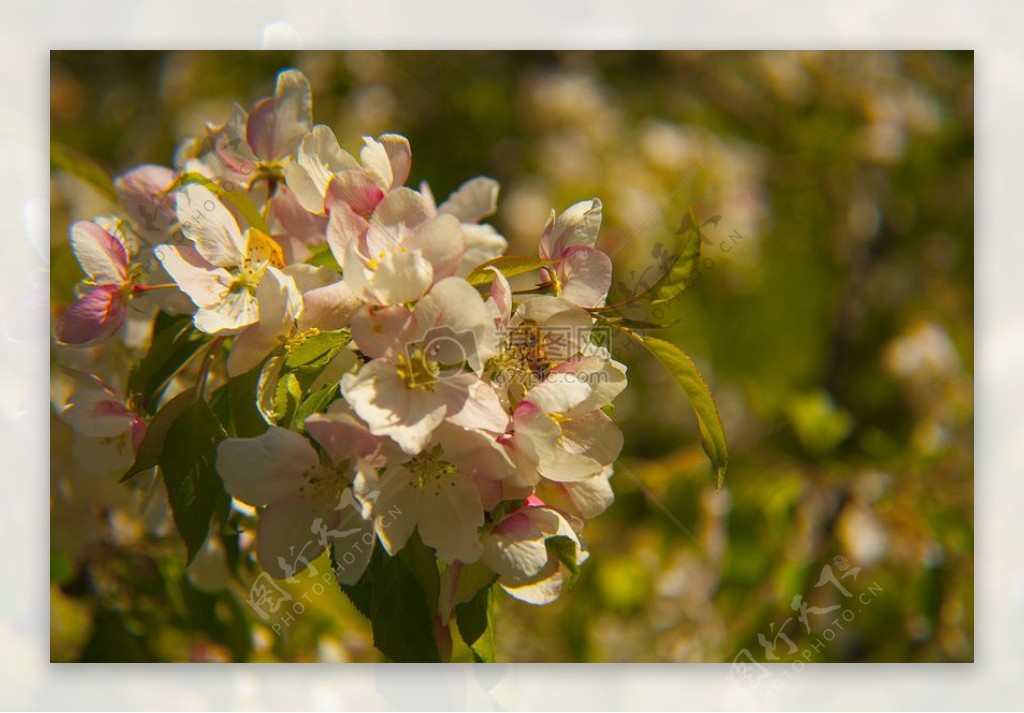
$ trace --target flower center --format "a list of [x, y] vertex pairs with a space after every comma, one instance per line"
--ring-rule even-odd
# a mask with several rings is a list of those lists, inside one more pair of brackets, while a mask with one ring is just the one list
[[454, 465], [442, 459], [440, 446], [435, 446], [432, 450], [419, 454], [407, 463], [407, 467], [414, 475], [413, 485], [423, 493], [428, 493], [437, 496], [441, 494], [444, 489], [454, 487], [457, 471]]
[[346, 469], [333, 465], [327, 465], [321, 464], [307, 471], [306, 476], [307, 483], [299, 488], [300, 496], [311, 500], [318, 515], [323, 516], [338, 506], [343, 491], [348, 484], [344, 474]]
[[399, 375], [407, 388], [426, 391], [433, 391], [435, 386], [440, 369], [438, 363], [427, 359], [426, 354], [420, 346], [408, 348], [407, 353], [398, 355], [396, 359], [396, 367]]

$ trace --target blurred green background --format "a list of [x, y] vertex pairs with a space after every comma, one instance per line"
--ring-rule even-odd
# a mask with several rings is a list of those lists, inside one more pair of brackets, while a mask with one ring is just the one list
[[[605, 202], [605, 220], [598, 246], [615, 256], [613, 301], [657, 276], [659, 262], [678, 246], [677, 229], [691, 206], [705, 222], [702, 265], [688, 290], [660, 312], [637, 315], [673, 325], [664, 334], [694, 357], [717, 396], [733, 457], [723, 492], [716, 493], [686, 400], [654, 361], [620, 343], [612, 351], [629, 366], [630, 385], [612, 413], [627, 441], [613, 481], [617, 502], [583, 532], [593, 554], [574, 589], [553, 605], [538, 609], [501, 595], [497, 621], [498, 661], [510, 661], [965, 661], [973, 660], [973, 53], [929, 52], [54, 52], [51, 56], [51, 137], [95, 159], [113, 175], [142, 162], [169, 164], [178, 142], [226, 119], [232, 104], [271, 95], [276, 71], [293, 65], [307, 74], [314, 89], [314, 120], [332, 126], [345, 148], [357, 151], [361, 136], [393, 131], [409, 136], [414, 156], [411, 186], [427, 179], [439, 200], [474, 174], [490, 174], [503, 184], [495, 226], [511, 240], [510, 254], [533, 254], [549, 210], [597, 195]], [[116, 474], [80, 476], [71, 431], [52, 419], [51, 655], [54, 660], [377, 660], [367, 625], [339, 594], [323, 598], [280, 637], [269, 630], [245, 607], [243, 583], [215, 584], [185, 571], [176, 538], [139, 515], [146, 493], [117, 492]], [[55, 313], [66, 305], [78, 273], [66, 241], [68, 224], [106, 209], [96, 195], [59, 173], [52, 188], [52, 300]], [[94, 479], [70, 497], [68, 484]]]

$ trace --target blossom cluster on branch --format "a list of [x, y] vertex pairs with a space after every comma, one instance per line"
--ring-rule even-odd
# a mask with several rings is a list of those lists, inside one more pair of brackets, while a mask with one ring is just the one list
[[218, 527], [255, 528], [254, 552], [261, 569], [276, 579], [292, 578], [330, 549], [339, 584], [356, 594], [385, 576], [372, 570], [377, 558], [397, 558], [411, 542], [431, 553], [437, 564], [416, 575], [426, 593], [438, 644], [457, 607], [471, 602], [495, 582], [517, 599], [543, 605], [556, 599], [588, 555], [580, 532], [612, 503], [612, 466], [622, 447], [622, 435], [606, 411], [627, 384], [626, 367], [611, 357], [606, 306], [613, 262], [595, 247], [603, 214], [599, 199], [581, 200], [539, 227], [537, 256], [506, 256], [507, 241], [485, 220], [496, 212], [499, 186], [492, 178], [472, 177], [439, 204], [426, 183], [407, 187], [413, 156], [408, 140], [396, 133], [364, 138], [358, 158], [343, 150], [330, 127], [313, 123], [310, 85], [300, 71], [280, 73], [274, 94], [178, 149], [173, 168], [144, 164], [113, 181], [121, 213], [73, 224], [70, 244], [85, 274], [76, 299], [57, 320], [54, 338], [64, 345], [102, 348], [122, 334], [126, 321], [143, 321], [152, 332], [148, 344], [138, 345], [127, 388], [114, 388], [98, 376], [70, 400], [64, 414], [83, 433], [130, 438], [135, 458], [127, 476], [158, 467], [191, 560]]

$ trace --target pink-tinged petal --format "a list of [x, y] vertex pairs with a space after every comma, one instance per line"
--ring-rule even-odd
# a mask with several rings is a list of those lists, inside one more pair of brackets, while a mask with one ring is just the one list
[[246, 137], [246, 126], [249, 117], [246, 111], [240, 106], [236, 104], [232, 109], [232, 113], [225, 124], [211, 130], [211, 138], [216, 155], [227, 169], [237, 177], [244, 187], [248, 188], [256, 176], [256, 170], [258, 159], [251, 149]]
[[390, 187], [396, 187], [404, 185], [411, 169], [411, 149], [408, 140], [403, 136], [395, 134], [384, 134], [378, 138], [387, 155], [393, 176]]
[[133, 452], [138, 453], [145, 436], [148, 429], [148, 425], [145, 420], [140, 417], [137, 417], [133, 420], [131, 433]]
[[448, 215], [441, 215], [420, 223], [405, 242], [405, 246], [416, 251], [431, 264], [435, 281], [454, 275], [460, 265], [465, 249], [465, 241], [457, 219]]
[[70, 231], [70, 243], [75, 256], [83, 270], [94, 283], [119, 285], [127, 279], [128, 271], [128, 255], [123, 243], [97, 224], [86, 221], [79, 221], [72, 225]]
[[[432, 335], [457, 337], [462, 334], [470, 338], [468, 343], [462, 343], [462, 357], [471, 361], [480, 356], [472, 352], [482, 351], [486, 341], [493, 340], [493, 333], [491, 315], [482, 298], [474, 288], [461, 278], [451, 277], [436, 282], [426, 296], [416, 304], [415, 313], [417, 337], [429, 339]], [[449, 363], [455, 361], [450, 354], [440, 360]]]
[[330, 205], [330, 213], [327, 225], [327, 241], [332, 253], [339, 265], [344, 265], [346, 253], [350, 246], [357, 246], [361, 244], [369, 227], [367, 220], [357, 214], [346, 202], [336, 201]]
[[129, 432], [136, 417], [118, 398], [104, 388], [86, 388], [75, 392], [68, 401], [62, 412], [63, 417], [74, 430], [82, 435], [93, 438], [112, 438]]
[[487, 268], [494, 276], [488, 301], [488, 306], [493, 312], [496, 328], [503, 333], [511, 317], [512, 303], [512, 293], [510, 285], [507, 279], [497, 268]]
[[325, 238], [327, 220], [324, 216], [311, 213], [305, 209], [295, 196], [294, 192], [286, 185], [282, 184], [278, 186], [271, 203], [271, 217], [276, 220], [284, 234], [311, 246], [324, 243]]
[[127, 309], [126, 300], [119, 285], [102, 285], [85, 294], [73, 303], [61, 316], [55, 328], [56, 338], [62, 343], [74, 346], [84, 346], [109, 336], [116, 332], [124, 323]]
[[325, 200], [328, 186], [334, 174], [349, 170], [361, 170], [358, 162], [349, 154], [341, 149], [336, 137], [330, 128], [319, 123], [302, 139], [296, 160], [285, 165], [285, 179], [287, 184], [295, 193], [297, 199], [304, 208], [314, 214], [323, 215], [325, 211]]
[[505, 581], [514, 582], [524, 582], [538, 575], [548, 564], [550, 556], [544, 543], [545, 535], [524, 511], [518, 511], [509, 515], [494, 526], [490, 533], [483, 535], [483, 561]]
[[480, 176], [469, 180], [464, 183], [443, 203], [438, 208], [438, 212], [450, 214], [454, 216], [464, 223], [474, 223], [496, 212], [499, 189], [499, 184], [495, 179]]
[[253, 438], [228, 438], [220, 443], [217, 450], [216, 468], [230, 494], [237, 499], [255, 506], [264, 506], [295, 494], [307, 484], [307, 473], [319, 464], [316, 452], [305, 438], [298, 434], [273, 425], [260, 436]]
[[[553, 459], [561, 433], [557, 424], [541, 409], [529, 401], [523, 401], [516, 408], [513, 414], [513, 429], [511, 447], [517, 460], [517, 479], [513, 479], [515, 485], [533, 485], [537, 478], [536, 467], [542, 460], [547, 461]], [[534, 465], [533, 470], [523, 468], [524, 461]]]
[[351, 321], [353, 340], [362, 352], [372, 358], [377, 358], [389, 353], [403, 354], [408, 339], [412, 315], [407, 307], [398, 305], [386, 307], [380, 307], [367, 305], [357, 310], [353, 315]]
[[371, 434], [367, 428], [352, 415], [343, 413], [312, 414], [304, 422], [305, 431], [320, 444], [334, 463], [339, 463], [354, 457], [369, 458], [380, 449], [378, 439]]
[[446, 403], [446, 420], [450, 423], [468, 429], [477, 429], [500, 433], [504, 432], [508, 425], [509, 419], [494, 388], [474, 375], [463, 373], [438, 381], [435, 390]]
[[174, 170], [163, 166], [147, 164], [135, 168], [117, 177], [113, 183], [119, 202], [124, 208], [134, 224], [144, 236], [153, 237], [167, 235], [177, 219], [173, 194], [167, 192], [175, 180]]
[[384, 197], [384, 192], [364, 171], [348, 170], [334, 175], [328, 184], [326, 200], [326, 205], [330, 206], [335, 202], [341, 202], [347, 204], [357, 215], [365, 217], [370, 216]]
[[362, 303], [356, 296], [345, 281], [341, 281], [305, 292], [303, 296], [304, 307], [299, 322], [299, 329], [303, 330], [313, 327], [323, 330], [335, 330], [348, 327], [355, 311]]
[[316, 515], [312, 501], [299, 495], [292, 495], [271, 504], [262, 514], [257, 525], [256, 540], [257, 558], [262, 568], [274, 578], [282, 579], [294, 576], [307, 568], [325, 549], [318, 535], [314, 534], [312, 528]]
[[385, 192], [391, 189], [394, 184], [394, 175], [389, 156], [383, 144], [370, 137], [363, 137], [364, 145], [360, 153], [360, 158], [365, 174], [378, 186]]
[[614, 494], [606, 473], [577, 482], [559, 483], [544, 480], [539, 486], [539, 490], [547, 499], [551, 506], [582, 519], [592, 519], [604, 512], [614, 502]]
[[258, 156], [269, 161], [281, 160], [294, 154], [303, 138], [309, 131], [312, 125], [312, 102], [309, 82], [302, 73], [296, 70], [287, 70], [278, 74], [274, 97], [260, 101], [254, 109], [247, 123], [247, 139]]
[[432, 217], [434, 213], [424, 197], [417, 192], [404, 186], [388, 192], [377, 207], [374, 217], [374, 222], [389, 227], [403, 225], [407, 227], [415, 226]]
[[566, 210], [556, 219], [553, 212], [542, 236], [540, 246], [540, 257], [548, 259], [561, 259], [569, 248], [575, 245], [593, 246], [597, 239], [602, 217], [602, 202], [597, 198], [577, 203]]
[[612, 261], [606, 254], [593, 248], [584, 246], [574, 246], [567, 251], [564, 258], [558, 267], [562, 284], [562, 297], [574, 303], [586, 308], [604, 306], [612, 278]]

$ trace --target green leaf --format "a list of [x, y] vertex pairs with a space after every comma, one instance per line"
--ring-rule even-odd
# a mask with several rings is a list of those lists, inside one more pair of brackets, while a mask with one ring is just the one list
[[302, 397], [302, 388], [295, 374], [289, 372], [282, 375], [278, 380], [275, 391], [274, 404], [275, 421], [279, 426], [288, 427], [292, 422]]
[[333, 384], [324, 387], [311, 393], [301, 404], [295, 412], [293, 420], [293, 425], [299, 429], [303, 428], [305, 420], [312, 415], [326, 411], [335, 398], [339, 390], [339, 384]]
[[434, 623], [435, 611], [427, 606], [427, 594], [417, 577], [402, 557], [383, 557], [378, 568], [373, 573], [372, 588], [371, 623], [375, 647], [391, 660], [397, 662], [441, 662], [442, 658], [435, 636]]
[[631, 338], [644, 346], [665, 366], [685, 392], [694, 410], [700, 430], [702, 445], [712, 464], [717, 488], [722, 487], [728, 463], [728, 451], [726, 439], [714, 399], [709, 388], [693, 362], [681, 349], [666, 341], [652, 337], [641, 337], [626, 331]]
[[410, 537], [405, 546], [396, 556], [404, 562], [420, 584], [424, 592], [426, 604], [431, 611], [437, 611], [440, 587], [440, 577], [437, 559], [433, 550], [426, 546], [422, 541], [417, 530]]
[[486, 268], [495, 267], [507, 277], [511, 277], [531, 272], [552, 264], [557, 261], [525, 256], [500, 256], [487, 261], [476, 267], [466, 279], [473, 286], [483, 286], [491, 284], [494, 274]]
[[476, 662], [494, 662], [493, 596], [493, 590], [492, 586], [486, 586], [478, 591], [472, 599], [455, 607], [456, 619], [461, 639], [470, 647]]
[[154, 335], [148, 353], [134, 368], [129, 378], [129, 391], [142, 394], [147, 407], [155, 407], [163, 390], [172, 377], [189, 361], [207, 341], [207, 337], [192, 327], [192, 318], [187, 315], [174, 317], [161, 313], [157, 318], [154, 325]]
[[218, 508], [227, 497], [215, 468], [217, 444], [227, 436], [221, 425], [205, 401], [197, 400], [188, 406], [170, 427], [167, 433], [160, 462], [175, 524], [187, 548], [190, 564], [208, 536], [211, 521]]
[[71, 175], [89, 185], [110, 201], [116, 203], [117, 199], [112, 181], [108, 173], [95, 160], [72, 148], [54, 141], [50, 146], [50, 162], [52, 167]]
[[[366, 571], [355, 585], [339, 585], [341, 590], [358, 611], [368, 620], [372, 620], [373, 596], [373, 586], [374, 572], [379, 571], [383, 565], [382, 559], [387, 557], [383, 547], [378, 544], [375, 548]], [[339, 564], [335, 557], [333, 548], [330, 548], [331, 555], [332, 569], [337, 572]]]
[[559, 535], [545, 539], [545, 546], [549, 554], [558, 559], [570, 572], [572, 576], [571, 580], [575, 581], [579, 574], [579, 568], [577, 562], [577, 549], [576, 544], [569, 536]]
[[50, 551], [50, 582], [58, 584], [65, 584], [73, 578], [74, 574], [74, 566], [70, 559], [65, 553], [56, 551]]
[[334, 255], [328, 244], [323, 244], [312, 248], [310, 257], [306, 260], [306, 264], [322, 267], [326, 267], [342, 274], [342, 269]]
[[229, 380], [226, 385], [232, 425], [236, 436], [242, 438], [249, 438], [258, 436], [265, 432], [269, 426], [257, 406], [257, 392], [262, 366], [258, 366], [252, 370]]
[[140, 472], [150, 469], [160, 464], [161, 457], [169, 430], [174, 423], [188, 408], [195, 400], [195, 392], [190, 388], [166, 402], [149, 423], [132, 465], [122, 477], [120, 482], [125, 482]]
[[168, 188], [167, 192], [173, 191], [184, 185], [195, 184], [202, 185], [218, 196], [228, 201], [238, 209], [249, 225], [265, 233], [269, 233], [268, 225], [256, 206], [246, 193], [240, 190], [229, 190], [216, 182], [196, 172], [187, 172], [181, 176]]
[[645, 295], [654, 306], [668, 302], [676, 298], [690, 286], [692, 276], [699, 262], [701, 247], [701, 237], [699, 225], [695, 211], [691, 208], [689, 212], [689, 226], [682, 238], [681, 251], [676, 255], [667, 271], [659, 278]]
[[289, 350], [285, 358], [284, 365], [285, 370], [311, 369], [324, 368], [351, 340], [351, 333], [347, 330], [342, 330], [322, 332], [310, 336]]

